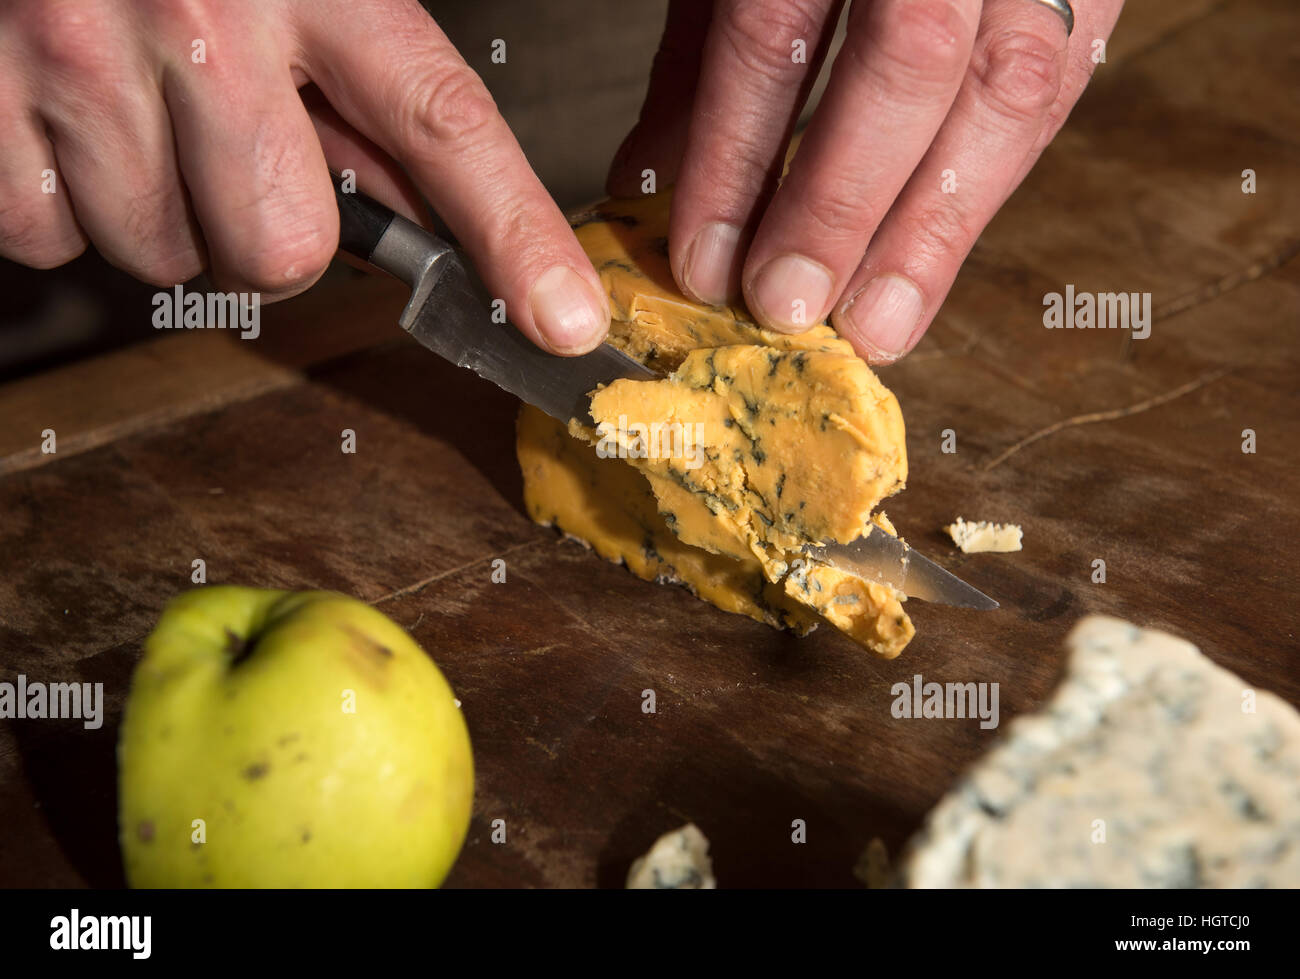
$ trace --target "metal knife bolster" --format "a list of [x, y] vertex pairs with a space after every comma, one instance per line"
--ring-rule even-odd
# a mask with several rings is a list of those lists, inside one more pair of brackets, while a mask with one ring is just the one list
[[424, 306], [447, 266], [447, 259], [455, 254], [451, 245], [400, 215], [394, 215], [376, 245], [368, 261], [398, 278], [411, 288], [411, 294], [399, 319], [399, 324], [409, 331], [418, 313]]
[[453, 247], [402, 216], [395, 214], [372, 251], [369, 262], [407, 282], [413, 292], [398, 321], [424, 347], [492, 382], [566, 424], [573, 417], [589, 425], [595, 424], [590, 414], [590, 393], [600, 386], [618, 378], [653, 379], [659, 375], [607, 344], [579, 357], [561, 357], [541, 350], [495, 311], [503, 308], [493, 301], [467, 261]]
[[847, 544], [808, 545], [802, 551], [809, 559], [826, 563], [869, 581], [877, 581], [891, 586], [911, 598], [979, 610], [991, 610], [999, 607], [997, 602], [877, 526], [872, 525], [863, 536]]

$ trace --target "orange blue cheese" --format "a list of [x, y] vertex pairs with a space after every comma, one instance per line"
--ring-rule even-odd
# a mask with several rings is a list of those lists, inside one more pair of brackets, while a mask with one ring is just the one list
[[[518, 448], [530, 516], [556, 526], [646, 579], [677, 581], [720, 608], [803, 633], [825, 620], [882, 658], [896, 656], [915, 633], [898, 592], [801, 558], [804, 544], [855, 540], [873, 520], [890, 529], [876, 509], [883, 498], [903, 488], [907, 471], [903, 420], [896, 400], [846, 342], [822, 323], [797, 336], [762, 330], [740, 309], [692, 304], [676, 290], [665, 255], [669, 194], [604, 203], [575, 219], [576, 232], [610, 295], [614, 318], [609, 343], [666, 376], [654, 381], [617, 380], [592, 395], [593, 429], [573, 420], [566, 428], [527, 406], [520, 415]], [[672, 436], [659, 444], [645, 436], [652, 429]]]

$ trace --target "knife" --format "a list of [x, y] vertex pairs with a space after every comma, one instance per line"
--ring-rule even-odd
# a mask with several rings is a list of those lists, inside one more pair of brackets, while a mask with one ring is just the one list
[[651, 380], [660, 376], [607, 343], [579, 357], [561, 357], [542, 350], [507, 322], [494, 322], [494, 302], [466, 259], [453, 246], [362, 193], [345, 190], [342, 177], [332, 173], [340, 215], [340, 248], [401, 280], [412, 290], [398, 323], [420, 344], [447, 360], [468, 369], [566, 424], [574, 417], [592, 426], [589, 394], [598, 387], [620, 378]]
[[[417, 342], [447, 360], [472, 371], [567, 425], [572, 417], [594, 426], [590, 411], [590, 393], [600, 386], [622, 378], [652, 380], [661, 376], [606, 343], [579, 357], [561, 357], [541, 350], [507, 322], [494, 322], [493, 301], [468, 262], [452, 245], [362, 193], [346, 189], [342, 176], [332, 174], [340, 215], [340, 249], [402, 280], [412, 291], [398, 322]], [[889, 584], [910, 597], [979, 610], [997, 608], [998, 603], [874, 525], [867, 534], [848, 544], [811, 545], [803, 549], [809, 560], [824, 561], [860, 577]]]
[[876, 580], [890, 585], [905, 594], [908, 598], [978, 610], [991, 610], [999, 607], [999, 603], [921, 554], [903, 541], [873, 524], [866, 534], [847, 544], [838, 543], [807, 545], [801, 550], [809, 559], [824, 562], [869, 581]]

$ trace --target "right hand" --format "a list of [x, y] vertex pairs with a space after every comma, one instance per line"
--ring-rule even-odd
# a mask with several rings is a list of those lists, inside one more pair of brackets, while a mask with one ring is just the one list
[[[484, 85], [414, 0], [0, 0], [0, 130], [6, 137], [0, 160], [0, 256], [43, 269], [69, 262], [91, 241], [109, 261], [139, 278], [164, 287], [190, 279], [206, 267], [224, 290], [261, 292], [265, 303], [300, 293], [318, 279], [338, 246], [338, 215], [328, 169], [354, 168], [360, 188], [416, 220], [425, 221], [421, 196], [426, 197], [467, 249], [492, 294], [505, 300], [507, 316], [532, 340], [556, 353], [578, 354], [596, 347], [608, 330], [609, 306], [598, 278], [560, 211], [538, 180]], [[45, 171], [54, 171], [55, 193], [44, 193]], [[201, 39], [205, 61], [194, 60]]]

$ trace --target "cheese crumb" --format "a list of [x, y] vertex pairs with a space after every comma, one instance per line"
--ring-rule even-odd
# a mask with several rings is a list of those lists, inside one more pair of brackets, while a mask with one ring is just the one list
[[875, 837], [869, 843], [859, 858], [853, 870], [854, 876], [870, 889], [884, 889], [890, 887], [892, 881], [887, 848], [882, 838]]
[[715, 889], [716, 883], [708, 853], [709, 841], [693, 823], [661, 836], [647, 853], [631, 865], [626, 884], [627, 889]]
[[1022, 547], [1022, 527], [1011, 524], [995, 524], [983, 521], [975, 522], [966, 522], [959, 515], [954, 523], [944, 528], [959, 549], [966, 553], [995, 552], [1007, 552], [1020, 551]]

